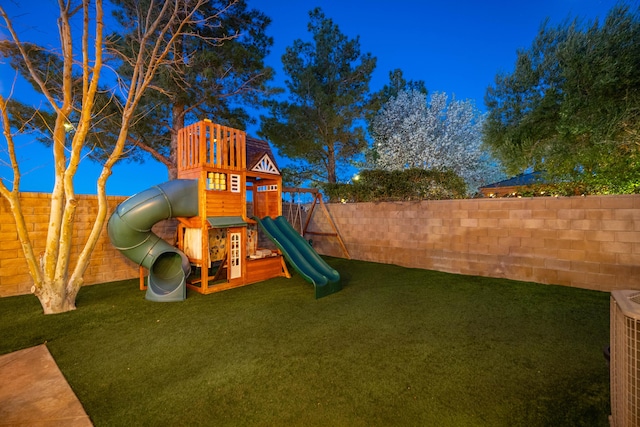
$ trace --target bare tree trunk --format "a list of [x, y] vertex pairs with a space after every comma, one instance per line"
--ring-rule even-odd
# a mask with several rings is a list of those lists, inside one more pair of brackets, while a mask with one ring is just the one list
[[185, 123], [185, 108], [184, 104], [178, 103], [174, 103], [172, 107], [172, 118], [171, 135], [170, 158], [170, 166], [168, 166], [169, 178], [170, 180], [177, 179], [177, 167], [178, 161], [177, 156], [178, 134], [178, 130], [183, 128]]
[[64, 291], [67, 284], [61, 281], [51, 282], [46, 281], [39, 289], [37, 296], [43, 309], [44, 314], [56, 314], [76, 310], [75, 299], [77, 294], [69, 294]]
[[336, 163], [335, 152], [335, 147], [333, 143], [329, 143], [327, 148], [327, 179], [328, 183], [337, 183]]

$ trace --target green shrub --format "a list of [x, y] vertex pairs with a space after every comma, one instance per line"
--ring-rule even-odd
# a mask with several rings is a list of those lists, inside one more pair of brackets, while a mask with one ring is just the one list
[[400, 171], [366, 170], [360, 173], [358, 179], [351, 184], [327, 184], [323, 186], [324, 194], [328, 197], [330, 202], [369, 202], [392, 201], [437, 200], [460, 198], [466, 197], [466, 185], [463, 179], [451, 171], [426, 170], [414, 168]]
[[512, 194], [507, 197], [538, 197], [561, 196], [577, 196], [596, 195], [619, 194], [640, 194], [640, 185], [631, 183], [622, 183], [619, 185], [605, 184], [590, 182], [563, 182], [561, 183], [546, 183], [534, 184], [524, 187], [518, 188], [515, 194]]

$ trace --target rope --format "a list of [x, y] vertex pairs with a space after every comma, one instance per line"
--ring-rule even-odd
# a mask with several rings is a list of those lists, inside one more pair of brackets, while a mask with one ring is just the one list
[[298, 192], [297, 199], [297, 203], [295, 203], [295, 209], [294, 206], [295, 193], [291, 192], [288, 206], [287, 219], [290, 224], [302, 235], [302, 209], [301, 196]]

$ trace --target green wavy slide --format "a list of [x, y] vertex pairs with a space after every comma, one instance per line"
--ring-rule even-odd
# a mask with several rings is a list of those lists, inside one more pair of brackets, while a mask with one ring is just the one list
[[134, 262], [148, 269], [149, 273], [148, 277], [146, 299], [159, 302], [170, 302], [181, 301], [186, 298], [186, 279], [190, 273], [191, 267], [188, 259], [184, 253], [168, 243], [151, 231], [152, 226], [161, 220], [177, 217], [189, 217], [198, 215], [198, 180], [172, 180], [148, 189], [132, 196], [120, 204], [109, 219], [108, 226], [108, 234], [112, 243], [121, 253]]
[[342, 289], [339, 273], [325, 262], [315, 250], [311, 246], [288, 222], [284, 217], [280, 216], [274, 220], [270, 217], [261, 218], [253, 217], [258, 223], [267, 236], [282, 252], [289, 264], [293, 266], [296, 271], [308, 281], [314, 285], [316, 299], [335, 293]]

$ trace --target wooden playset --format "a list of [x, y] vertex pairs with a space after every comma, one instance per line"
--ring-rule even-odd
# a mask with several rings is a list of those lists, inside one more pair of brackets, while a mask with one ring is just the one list
[[280, 276], [290, 277], [282, 254], [276, 249], [258, 249], [258, 228], [256, 222], [249, 217], [247, 210], [247, 196], [249, 192], [253, 206], [252, 216], [275, 218], [282, 215], [282, 178], [268, 143], [246, 136], [245, 132], [220, 125], [204, 120], [181, 129], [178, 134], [177, 165], [179, 179], [198, 179], [198, 215], [190, 218], [179, 218], [177, 245], [201, 273], [188, 278], [187, 286], [195, 291], [206, 294], [249, 284]]
[[[281, 276], [290, 277], [287, 265], [291, 266], [306, 280], [314, 285], [316, 299], [341, 290], [340, 275], [317, 254], [310, 244], [282, 215], [282, 179], [268, 142], [245, 136], [245, 132], [205, 120], [180, 129], [178, 136], [177, 159], [178, 179], [159, 184], [128, 198], [115, 209], [108, 222], [108, 231], [112, 244], [131, 260], [140, 265], [140, 287], [147, 290], [146, 298], [153, 301], [171, 302], [185, 300], [187, 288], [206, 294], [250, 284]], [[157, 222], [171, 217], [178, 221], [176, 245], [172, 245], [153, 233], [152, 228]], [[314, 207], [318, 199], [328, 215], [319, 193], [314, 191]], [[329, 218], [341, 245], [348, 256], [334, 223]], [[149, 271], [145, 285], [143, 269]], [[265, 244], [260, 247], [260, 235]], [[252, 213], [247, 212], [250, 201]]]

